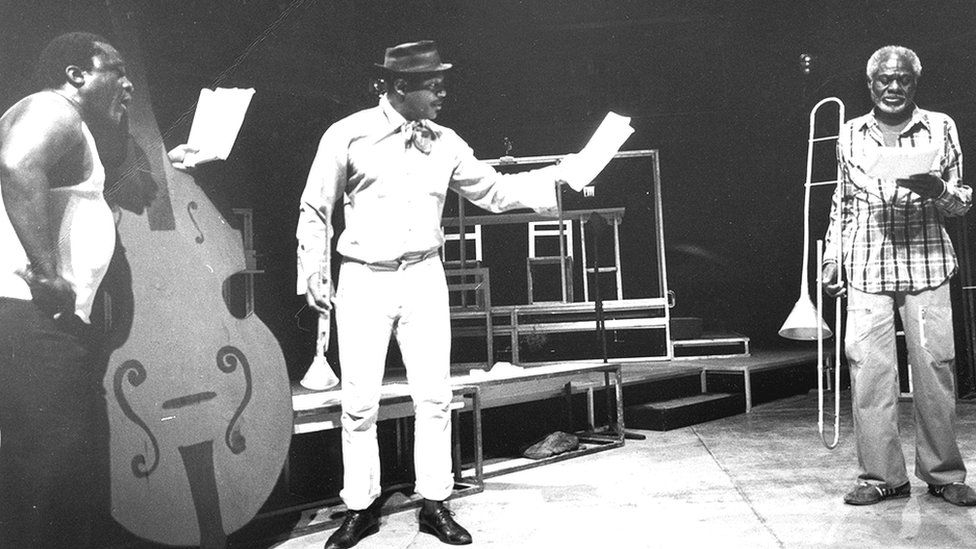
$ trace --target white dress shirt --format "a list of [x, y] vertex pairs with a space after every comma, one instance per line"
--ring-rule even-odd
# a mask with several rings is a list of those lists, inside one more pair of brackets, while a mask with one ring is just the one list
[[323, 135], [302, 196], [297, 234], [299, 244], [297, 292], [303, 295], [307, 290], [307, 280], [314, 272], [328, 278], [329, 268], [331, 215], [333, 206], [340, 196], [344, 199], [345, 227], [338, 239], [337, 250], [344, 257], [367, 263], [393, 261], [403, 257], [433, 251], [443, 245], [441, 218], [448, 187], [482, 208], [494, 212], [528, 207], [538, 212], [554, 212], [556, 207], [555, 183], [558, 169], [553, 166], [516, 174], [500, 174], [491, 166], [475, 158], [472, 149], [452, 130], [429, 121], [423, 121], [433, 135], [429, 154], [412, 145], [410, 125], [391, 105], [384, 95], [376, 107], [357, 112], [333, 124]]

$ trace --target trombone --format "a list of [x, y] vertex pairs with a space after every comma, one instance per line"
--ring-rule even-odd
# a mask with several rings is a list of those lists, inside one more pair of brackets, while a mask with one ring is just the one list
[[[808, 295], [809, 280], [810, 204], [811, 189], [815, 186], [836, 185], [838, 192], [841, 175], [838, 166], [835, 180], [812, 182], [812, 173], [814, 145], [819, 142], [838, 139], [844, 120], [845, 109], [842, 101], [834, 96], [820, 100], [812, 109], [809, 116], [809, 129], [804, 202], [804, 225], [802, 269], [799, 297], [790, 314], [779, 331], [779, 335], [786, 338], [803, 341], [817, 340], [818, 344], [817, 372], [818, 376], [818, 427], [821, 440], [828, 449], [834, 449], [839, 442], [840, 394], [840, 376], [839, 359], [840, 355], [841, 301], [838, 297], [835, 303], [835, 329], [833, 333], [823, 320], [823, 282], [820, 274], [817, 278], [817, 304], [815, 308]], [[834, 349], [835, 362], [834, 366], [834, 416], [833, 439], [829, 443], [824, 426], [824, 371], [825, 367], [824, 340], [830, 337], [836, 333]], [[819, 110], [828, 103], [836, 103], [838, 110], [838, 135], [815, 137], [816, 117]], [[837, 253], [838, 277], [839, 283], [843, 272], [841, 259], [842, 241], [842, 217], [838, 212], [837, 221], [839, 228], [834, 233], [838, 240]], [[819, 240], [817, 246], [818, 273], [822, 271], [823, 255], [823, 243]]]
[[315, 391], [324, 391], [332, 388], [339, 384], [340, 380], [329, 363], [325, 355], [329, 345], [331, 321], [331, 310], [319, 315], [317, 330], [316, 352], [312, 362], [300, 382], [303, 387]]

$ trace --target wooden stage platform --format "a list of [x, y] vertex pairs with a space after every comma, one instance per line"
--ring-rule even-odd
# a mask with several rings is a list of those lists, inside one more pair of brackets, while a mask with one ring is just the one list
[[[680, 358], [668, 361], [655, 360], [646, 362], [630, 361], [620, 362], [624, 387], [702, 373], [752, 373], [791, 367], [806, 364], [816, 367], [816, 348], [807, 349], [799, 348], [787, 350], [753, 350], [749, 356], [733, 356], [717, 358], [699, 357]], [[513, 368], [502, 367], [498, 372], [479, 373], [477, 368], [452, 366], [451, 382], [455, 386], [484, 384], [494, 379], [517, 380], [521, 377], [531, 378], [533, 373], [557, 371], [601, 364], [599, 361], [568, 361], [564, 362], [541, 362]], [[294, 382], [292, 386], [293, 401], [296, 417], [312, 412], [326, 414], [328, 408], [339, 405], [341, 398], [341, 386], [327, 391], [311, 391]], [[537, 393], [533, 385], [520, 386], [517, 382], [510, 387], [519, 394], [496, 397], [482, 396], [482, 404], [484, 408], [507, 404], [510, 398], [537, 400], [553, 395], [547, 392]], [[406, 386], [406, 377], [402, 374], [393, 374], [386, 377], [383, 383], [391, 387], [390, 394], [398, 392], [394, 387]], [[599, 381], [599, 374], [579, 373], [577, 381], [582, 383]]]
[[[745, 412], [751, 412], [753, 392], [752, 382], [754, 374], [806, 365], [816, 368], [816, 349], [797, 348], [788, 350], [755, 351], [751, 355], [716, 358], [688, 358], [665, 361], [573, 361], [542, 363], [520, 366], [497, 362], [491, 370], [454, 366], [452, 370], [451, 381], [455, 394], [454, 412], [472, 412], [476, 406], [482, 410], [585, 393], [591, 400], [595, 391], [605, 390], [608, 399], [626, 396], [628, 389], [697, 375], [701, 394], [708, 392], [710, 378], [731, 376], [740, 377], [745, 400]], [[299, 434], [340, 428], [342, 386], [326, 391], [309, 391], [295, 382], [292, 387], [295, 416], [294, 434]], [[399, 419], [413, 415], [405, 374], [395, 372], [385, 378], [379, 420]], [[586, 419], [590, 430], [599, 428], [591, 401]], [[608, 400], [608, 412], [619, 404]], [[676, 395], [666, 395], [669, 399], [686, 395]], [[617, 418], [609, 418], [605, 428]]]
[[[817, 353], [814, 347], [809, 349], [801, 348], [786, 350], [766, 350], [754, 351], [749, 355], [714, 357], [691, 357], [675, 359], [668, 361], [655, 360], [645, 361], [620, 361], [624, 393], [628, 392], [626, 387], [653, 383], [697, 374], [701, 380], [701, 393], [708, 392], [708, 379], [711, 374], [741, 376], [743, 381], [747, 413], [752, 409], [752, 377], [754, 373], [795, 367], [806, 364], [815, 369]], [[487, 408], [506, 404], [512, 401], [541, 400], [555, 395], [550, 391], [537, 392], [532, 385], [513, 384], [510, 389], [515, 393], [502, 396], [482, 394], [482, 407]], [[571, 361], [556, 363], [534, 363], [515, 370], [505, 369], [502, 377], [516, 380], [519, 371], [527, 375], [539, 368], [548, 369], [571, 368], [589, 364], [599, 364], [599, 361]], [[471, 369], [454, 369], [452, 373], [452, 384], [457, 385], [476, 385], [492, 378], [491, 374], [470, 374]], [[600, 375], [595, 373], [578, 372], [572, 381], [581, 387], [594, 386], [601, 382]]]

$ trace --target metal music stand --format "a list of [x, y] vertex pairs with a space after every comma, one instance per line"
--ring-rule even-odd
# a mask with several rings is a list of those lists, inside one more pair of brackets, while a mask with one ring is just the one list
[[[601, 350], [602, 363], [608, 363], [607, 343], [602, 295], [600, 288], [600, 268], [599, 240], [607, 223], [606, 219], [597, 212], [592, 212], [586, 221], [592, 226], [592, 258], [592, 270], [594, 274], [593, 297], [595, 306], [596, 330]], [[624, 435], [625, 439], [640, 440], [646, 440], [645, 435], [624, 429]], [[607, 407], [611, 410], [611, 395], [607, 390]], [[609, 373], [605, 373], [605, 382], [609, 386]], [[581, 243], [585, 246], [585, 242]]]

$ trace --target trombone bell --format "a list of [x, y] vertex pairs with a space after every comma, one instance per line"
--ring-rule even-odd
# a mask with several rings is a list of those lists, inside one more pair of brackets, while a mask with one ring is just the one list
[[803, 341], [811, 341], [819, 338], [828, 339], [833, 335], [831, 330], [819, 315], [816, 308], [808, 296], [802, 296], [796, 303], [792, 311], [779, 331], [779, 335], [785, 338]]
[[318, 330], [316, 346], [316, 354], [309, 368], [299, 384], [310, 390], [321, 391], [327, 390], [339, 384], [340, 380], [328, 362], [325, 353], [329, 344], [331, 321], [331, 313], [327, 311], [319, 316], [318, 323]]
[[317, 391], [322, 391], [330, 389], [336, 386], [340, 381], [329, 364], [324, 355], [317, 355], [310, 366], [305, 375], [300, 382], [302, 386], [310, 390]]

